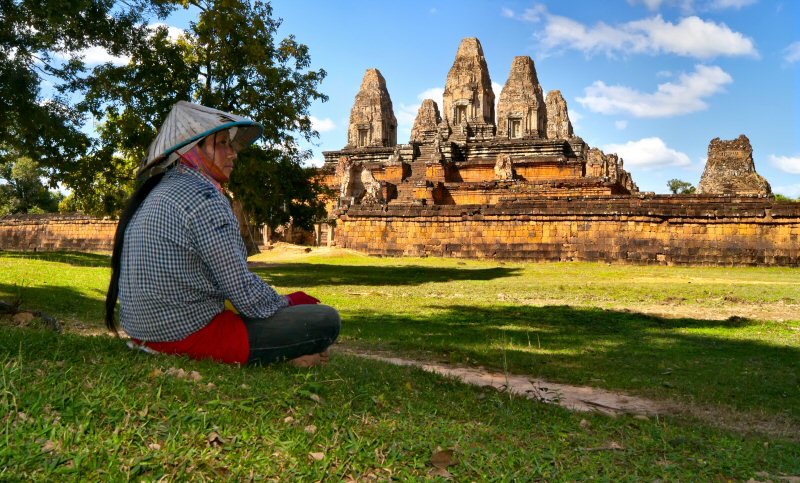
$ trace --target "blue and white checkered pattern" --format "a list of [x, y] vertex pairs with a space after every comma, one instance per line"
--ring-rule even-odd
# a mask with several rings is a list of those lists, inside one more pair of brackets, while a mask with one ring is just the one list
[[122, 255], [119, 286], [120, 322], [130, 336], [142, 340], [160, 342], [181, 340], [205, 326], [224, 309], [224, 300], [228, 298], [244, 317], [266, 318], [287, 305], [286, 299], [248, 269], [246, 252], [237, 221], [228, 201], [203, 174], [179, 165], [168, 173], [142, 204], [127, 227]]

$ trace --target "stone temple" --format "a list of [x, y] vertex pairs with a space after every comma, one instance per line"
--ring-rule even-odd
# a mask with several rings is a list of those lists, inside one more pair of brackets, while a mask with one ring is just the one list
[[730, 141], [713, 140], [709, 148], [709, 158], [696, 195], [658, 195], [640, 192], [619, 156], [591, 147], [574, 133], [565, 99], [557, 89], [546, 93], [539, 81], [533, 59], [523, 55], [515, 58], [499, 98], [493, 88], [482, 46], [476, 37], [462, 40], [446, 80], [442, 106], [430, 99], [423, 100], [407, 142], [398, 144], [397, 123], [386, 81], [377, 69], [368, 69], [352, 108], [346, 145], [342, 150], [325, 152], [321, 177], [336, 194], [329, 204], [336, 228], [328, 231], [328, 242], [377, 255], [441, 256], [560, 261], [580, 260], [631, 263], [800, 266], [800, 204], [775, 200], [765, 179], [756, 173], [752, 148], [746, 136]]
[[341, 151], [325, 152], [327, 182], [340, 193], [339, 205], [379, 203], [402, 205], [451, 205], [496, 203], [511, 197], [518, 200], [543, 196], [571, 196], [593, 194], [629, 194], [639, 191], [619, 158], [590, 147], [573, 133], [566, 102], [557, 89], [545, 94], [538, 78], [533, 60], [527, 56], [515, 57], [507, 81], [499, 96], [495, 114], [495, 98], [487, 65], [480, 42], [474, 37], [462, 41], [448, 75], [441, 108], [431, 99], [424, 100], [414, 123], [410, 138], [406, 144], [397, 144], [397, 124], [386, 82], [377, 69], [367, 70], [351, 111], [347, 145]]

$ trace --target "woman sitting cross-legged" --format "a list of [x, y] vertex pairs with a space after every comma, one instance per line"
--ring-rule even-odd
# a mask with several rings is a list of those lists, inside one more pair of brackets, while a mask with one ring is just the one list
[[[140, 184], [122, 215], [117, 228], [112, 259], [112, 277], [106, 301], [106, 326], [115, 332], [114, 311], [118, 297], [120, 304], [120, 323], [135, 345], [145, 350], [174, 354], [184, 354], [196, 359], [210, 358], [225, 363], [269, 363], [287, 360], [303, 367], [327, 361], [328, 348], [338, 337], [341, 321], [337, 311], [304, 292], [297, 292], [283, 296], [248, 269], [246, 252], [237, 220], [220, 186], [229, 180], [239, 150], [253, 143], [263, 132], [258, 123], [228, 113], [181, 101], [175, 105], [148, 150], [148, 154], [139, 171]], [[230, 301], [237, 311], [225, 310], [225, 300]]]

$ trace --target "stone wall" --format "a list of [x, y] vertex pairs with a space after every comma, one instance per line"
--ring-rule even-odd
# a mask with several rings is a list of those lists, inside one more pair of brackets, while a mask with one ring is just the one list
[[438, 256], [547, 261], [593, 261], [660, 264], [800, 266], [800, 203], [777, 202], [769, 198], [649, 195], [634, 197], [609, 197], [533, 200], [512, 204], [461, 206], [387, 206], [380, 208], [352, 206], [341, 211], [337, 228], [337, 245], [377, 255], [404, 256]]
[[47, 214], [45, 215], [11, 215], [0, 218], [0, 250], [16, 250], [31, 251], [44, 250], [111, 251], [117, 223], [115, 220], [93, 218], [85, 215], [60, 215]]

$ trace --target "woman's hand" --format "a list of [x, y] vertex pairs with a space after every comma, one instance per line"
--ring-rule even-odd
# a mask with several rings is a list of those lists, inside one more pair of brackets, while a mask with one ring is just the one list
[[310, 304], [319, 304], [320, 300], [301, 291], [298, 291], [285, 296], [290, 306]]

